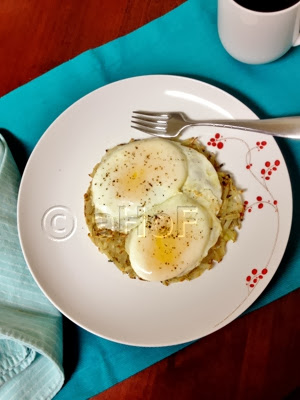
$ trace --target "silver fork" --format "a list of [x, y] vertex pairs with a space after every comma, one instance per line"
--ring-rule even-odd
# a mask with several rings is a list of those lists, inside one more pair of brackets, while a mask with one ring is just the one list
[[211, 121], [205, 120], [191, 120], [183, 112], [160, 112], [138, 111], [133, 111], [132, 120], [131, 118], [132, 127], [145, 133], [164, 138], [173, 138], [178, 137], [183, 130], [191, 126], [211, 126], [225, 128], [231, 128], [249, 131], [253, 131], [269, 135], [295, 139], [300, 139], [300, 116], [284, 117], [258, 120], [215, 120]]

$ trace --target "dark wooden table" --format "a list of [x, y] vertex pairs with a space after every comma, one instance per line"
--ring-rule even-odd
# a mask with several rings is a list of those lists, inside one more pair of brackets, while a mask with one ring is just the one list
[[[113, 387], [93, 398], [94, 400], [133, 399], [155, 400], [164, 399], [256, 399], [300, 399], [300, 340], [299, 317], [300, 291], [298, 290], [282, 298], [259, 310], [238, 319], [226, 327]], [[183, 0], [85, 0], [0, 0], [0, 96], [33, 79], [52, 68], [90, 48], [95, 47], [128, 33], [181, 4]]]

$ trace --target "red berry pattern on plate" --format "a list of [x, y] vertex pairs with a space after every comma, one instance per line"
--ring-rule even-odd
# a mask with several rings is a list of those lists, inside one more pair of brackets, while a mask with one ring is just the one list
[[262, 280], [267, 273], [268, 273], [268, 270], [265, 266], [259, 273], [258, 269], [254, 268], [252, 269], [251, 274], [246, 277], [246, 285], [248, 286], [249, 290], [251, 290], [258, 284], [260, 280]]
[[270, 205], [275, 208], [275, 212], [278, 212], [278, 208], [277, 207], [278, 201], [276, 200], [272, 200], [272, 202], [269, 200], [265, 201], [262, 196], [258, 195], [260, 196], [256, 196], [256, 201], [252, 202], [254, 203], [249, 204], [249, 201], [247, 200], [244, 201], [244, 209], [249, 213], [251, 213], [253, 208], [255, 207], [256, 209], [261, 210], [263, 209], [265, 205]]
[[258, 151], [265, 149], [264, 148], [267, 144], [267, 142], [265, 141], [259, 141], [257, 142], [256, 143], [256, 144]]
[[264, 166], [261, 170], [261, 177], [265, 180], [267, 181], [271, 179], [272, 174], [277, 171], [278, 167], [280, 166], [280, 162], [279, 160], [275, 160], [274, 163], [269, 162], [271, 161], [266, 161]]
[[[245, 155], [245, 168], [248, 172], [250, 174], [249, 179], [255, 179], [261, 188], [254, 198], [250, 199], [245, 199], [244, 204], [244, 209], [241, 215], [243, 220], [246, 214], [250, 215], [259, 212], [259, 213], [263, 212], [270, 207], [274, 209], [276, 217], [276, 227], [274, 231], [274, 239], [272, 247], [267, 259], [266, 266], [260, 270], [257, 268], [252, 268], [251, 273], [246, 278], [246, 285], [248, 289], [248, 292], [245, 298], [237, 307], [234, 311], [236, 311], [246, 300], [253, 290], [268, 272], [268, 267], [272, 259], [278, 239], [279, 229], [279, 217], [278, 200], [274, 198], [273, 194], [268, 186], [270, 179], [275, 176], [281, 164], [280, 160], [277, 159], [273, 161], [269, 159], [261, 165], [256, 156], [257, 153], [265, 149], [268, 143], [265, 140], [253, 142], [252, 148], [244, 139], [237, 137], [226, 137], [225, 140], [220, 133], [216, 133], [214, 137], [211, 137], [207, 143], [208, 146], [219, 148], [218, 144], [222, 144], [221, 148], [223, 148], [223, 143], [227, 143], [231, 140], [239, 141], [243, 143], [247, 149]], [[223, 322], [232, 315], [232, 312], [220, 322]]]
[[208, 142], [207, 143], [208, 146], [217, 147], [220, 151], [224, 146], [224, 140], [220, 133], [217, 133], [213, 136], [215, 137], [210, 138]]
[[275, 210], [276, 226], [274, 230], [274, 238], [271, 250], [268, 256], [265, 267], [260, 269], [256, 268], [252, 268], [250, 274], [246, 276], [247, 293], [243, 301], [237, 306], [235, 310], [228, 315], [220, 322], [216, 326], [223, 322], [233, 314], [247, 299], [251, 294], [253, 290], [266, 275], [275, 250], [278, 239], [279, 231], [279, 225], [280, 219], [277, 199], [275, 199], [268, 185], [271, 178], [275, 176], [281, 164], [280, 160], [277, 159], [273, 161], [269, 159], [261, 164], [261, 158], [256, 156], [257, 153], [265, 149], [268, 143], [264, 140], [254, 142], [252, 146], [242, 138], [236, 137], [227, 137], [227, 135], [225, 140], [220, 133], [217, 133], [207, 141], [207, 145], [216, 148], [223, 148], [224, 142], [228, 143], [232, 140], [242, 142], [246, 148], [245, 157], [245, 162], [244, 167], [249, 174], [249, 179], [253, 179], [259, 184], [261, 188], [254, 196], [254, 198], [245, 199], [244, 204], [244, 209], [241, 214], [242, 220], [247, 213], [251, 219], [251, 214], [254, 214], [264, 212], [271, 207]]
[[[245, 167], [258, 182], [262, 185], [263, 189], [267, 191], [269, 199], [263, 201], [263, 197], [260, 195], [256, 196], [256, 200], [249, 204], [248, 200], [244, 202], [244, 211], [250, 213], [253, 211], [253, 207], [259, 210], [264, 209], [265, 204], [273, 206], [276, 212], [278, 212], [277, 201], [273, 197], [267, 186], [267, 183], [278, 169], [280, 165], [280, 160], [277, 159], [273, 162], [267, 160], [264, 164], [260, 171], [261, 175], [261, 180], [257, 175], [252, 169], [253, 165], [255, 165], [254, 160], [252, 163], [252, 154], [254, 150], [260, 151], [264, 149], [268, 144], [266, 140], [258, 141], [250, 148], [247, 142], [242, 139], [231, 137], [226, 139], [234, 140], [238, 140], [244, 143], [248, 150], [246, 153], [246, 160]], [[217, 132], [208, 140], [207, 145], [213, 147], [220, 149], [224, 148], [224, 142], [226, 141], [221, 134]], [[244, 216], [244, 212], [242, 216]]]

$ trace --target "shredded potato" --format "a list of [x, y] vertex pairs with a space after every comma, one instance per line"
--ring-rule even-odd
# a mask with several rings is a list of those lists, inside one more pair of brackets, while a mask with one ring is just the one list
[[[228, 241], [236, 242], [237, 236], [236, 228], [240, 229], [244, 213], [244, 207], [242, 197], [242, 191], [237, 189], [229, 173], [222, 171], [221, 167], [216, 160], [215, 154], [209, 152], [195, 137], [184, 141], [179, 141], [182, 145], [193, 148], [207, 157], [217, 171], [222, 190], [222, 205], [218, 215], [222, 228], [221, 233], [215, 245], [211, 247], [207, 255], [196, 268], [187, 274], [182, 276], [173, 278], [162, 282], [165, 285], [186, 280], [192, 280], [200, 276], [206, 270], [212, 268], [215, 262], [221, 262], [226, 252], [226, 245]], [[139, 278], [131, 267], [129, 257], [125, 249], [126, 234], [105, 229], [101, 229], [97, 226], [92, 198], [91, 187], [91, 183], [84, 197], [86, 222], [89, 229], [89, 236], [100, 252], [104, 253], [122, 272], [127, 274], [131, 278]], [[97, 164], [90, 176], [93, 177], [97, 169], [99, 164]]]

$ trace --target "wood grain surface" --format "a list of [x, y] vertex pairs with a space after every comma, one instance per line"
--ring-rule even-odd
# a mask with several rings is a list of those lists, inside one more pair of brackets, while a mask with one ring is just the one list
[[[282, 298], [259, 310], [238, 319], [219, 331], [198, 341], [192, 345], [98, 395], [92, 400], [137, 399], [151, 400], [170, 399], [220, 399], [224, 400], [245, 399], [300, 399], [300, 338], [299, 319], [300, 291], [298, 290]], [[178, 0], [0, 0], [0, 96], [29, 81], [54, 67], [86, 50], [100, 45], [125, 34], [164, 14], [184, 1]]]

